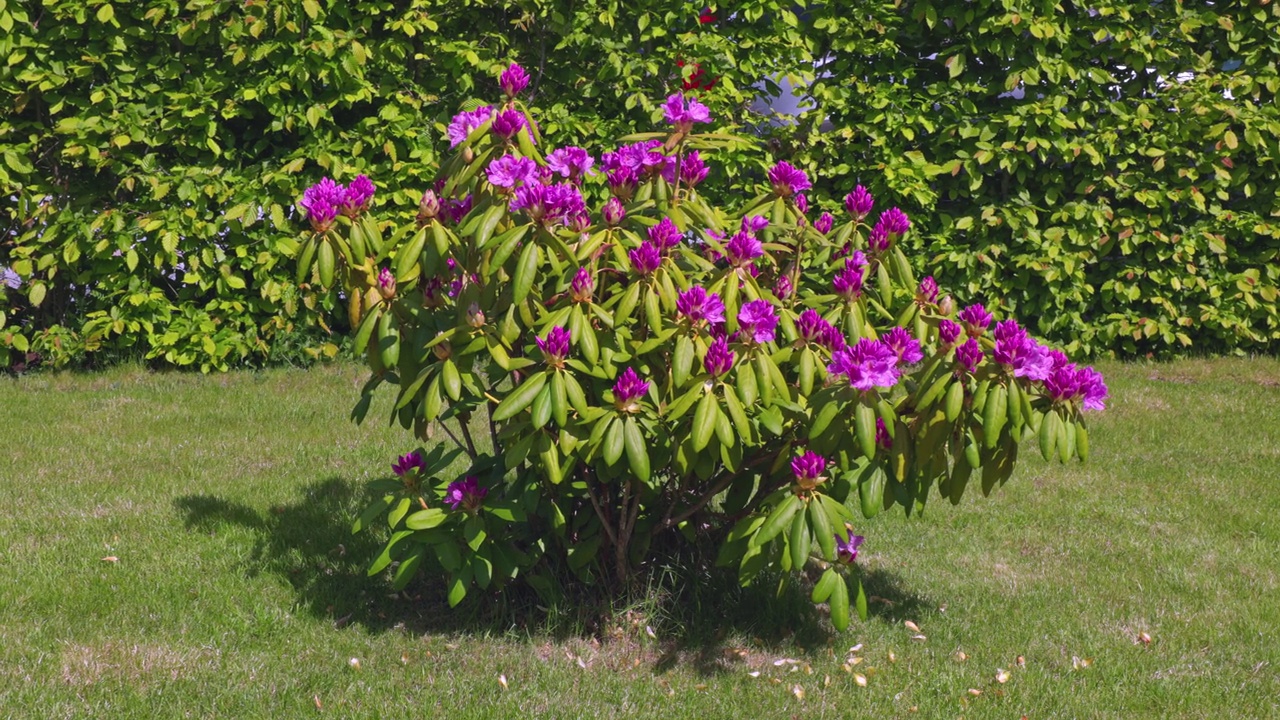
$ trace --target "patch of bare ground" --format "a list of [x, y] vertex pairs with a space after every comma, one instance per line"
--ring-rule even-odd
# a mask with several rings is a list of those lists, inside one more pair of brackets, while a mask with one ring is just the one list
[[72, 644], [65, 646], [61, 654], [61, 680], [70, 686], [89, 686], [106, 681], [121, 682], [137, 687], [157, 681], [188, 678], [196, 674], [215, 669], [221, 663], [221, 652], [212, 648], [182, 648], [159, 644], [143, 644], [109, 641], [95, 645]]

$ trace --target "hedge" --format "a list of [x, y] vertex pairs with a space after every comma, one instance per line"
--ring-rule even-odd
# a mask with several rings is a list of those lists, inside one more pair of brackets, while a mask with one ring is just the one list
[[[919, 220], [911, 254], [932, 258], [926, 269], [963, 296], [1036, 321], [1034, 331], [1082, 355], [1275, 350], [1280, 327], [1275, 303], [1280, 272], [1279, 110], [1280, 2], [1156, 3], [943, 2], [747, 3], [705, 8], [675, 0], [492, 3], [155, 0], [131, 3], [0, 0], [0, 208], [0, 266], [16, 271], [19, 288], [0, 285], [0, 347], [17, 363], [34, 353], [54, 364], [143, 352], [156, 362], [213, 369], [292, 358], [302, 346], [332, 354], [346, 326], [339, 300], [291, 277], [300, 230], [294, 205], [302, 189], [325, 174], [343, 181], [365, 172], [379, 184], [375, 204], [411, 211], [433, 180], [448, 118], [490, 91], [498, 70], [513, 59], [530, 68], [541, 128], [559, 144], [578, 143], [601, 152], [604, 139], [652, 125], [668, 92], [690, 86], [725, 124], [751, 129], [769, 152], [726, 152], [711, 159], [730, 193], [759, 179], [769, 156], [828, 173], [810, 201], [835, 211], [843, 194], [859, 182]], [[779, 91], [779, 84], [805, 88], [805, 110], [790, 118], [771, 118], [758, 97]]]

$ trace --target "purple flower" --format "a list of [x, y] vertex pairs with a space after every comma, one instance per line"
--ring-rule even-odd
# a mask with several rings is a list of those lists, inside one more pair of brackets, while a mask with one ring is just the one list
[[625, 217], [626, 213], [625, 208], [620, 200], [616, 197], [610, 197], [606, 202], [601, 213], [606, 224], [610, 226], [617, 226]]
[[677, 132], [688, 132], [694, 123], [709, 123], [711, 119], [709, 110], [706, 106], [694, 99], [686, 99], [682, 93], [676, 93], [669, 96], [664, 104], [664, 116], [667, 123], [675, 126]]
[[695, 324], [704, 321], [711, 325], [716, 325], [725, 321], [725, 307], [719, 295], [715, 293], [709, 293], [703, 288], [696, 285], [679, 294], [677, 301], [677, 310]]
[[394, 296], [396, 288], [396, 280], [390, 269], [383, 267], [379, 273], [377, 279], [379, 290], [382, 297], [388, 299]]
[[871, 230], [868, 235], [868, 248], [871, 253], [878, 255], [888, 250], [891, 244], [890, 237], [887, 231], [882, 223], [877, 223]]
[[835, 350], [827, 371], [832, 375], [844, 375], [855, 389], [869, 391], [876, 387], [891, 387], [897, 383], [899, 376], [896, 353], [885, 344], [879, 341], [863, 338], [852, 347]]
[[10, 289], [16, 290], [20, 288], [22, 284], [22, 280], [18, 273], [9, 267], [0, 267], [0, 285], [6, 286]]
[[957, 341], [962, 331], [962, 327], [959, 324], [947, 319], [942, 319], [939, 324], [938, 331], [940, 344], [945, 348], [954, 345]]
[[615, 383], [613, 389], [615, 407], [622, 412], [635, 413], [640, 409], [639, 401], [648, 391], [651, 384], [647, 381], [642, 381], [632, 368], [627, 368]]
[[392, 465], [392, 469], [395, 475], [399, 476], [403, 476], [410, 472], [422, 473], [426, 471], [426, 465], [421, 455], [416, 450], [399, 457], [397, 461]]
[[509, 98], [513, 98], [525, 89], [529, 83], [529, 77], [525, 71], [519, 64], [513, 62], [501, 74], [499, 78], [499, 84], [505, 95]]
[[798, 485], [805, 489], [812, 489], [818, 484], [826, 466], [826, 459], [813, 451], [806, 451], [791, 460], [791, 467]]
[[535, 337], [535, 342], [544, 355], [545, 362], [552, 367], [562, 367], [564, 360], [570, 352], [571, 335], [568, 330], [561, 326], [553, 326], [548, 332], [545, 339]]
[[447, 488], [444, 498], [444, 502], [450, 505], [453, 510], [463, 509], [468, 512], [473, 512], [479, 508], [488, 493], [488, 489], [479, 487], [477, 478], [473, 476], [468, 476], [464, 479], [452, 482]]
[[425, 225], [429, 220], [439, 216], [441, 209], [441, 205], [438, 196], [434, 190], [428, 188], [423, 194], [420, 200], [417, 220], [420, 225]]
[[681, 231], [669, 217], [664, 217], [658, 224], [648, 229], [648, 239], [661, 252], [665, 252], [679, 245], [682, 235]]
[[346, 202], [346, 191], [344, 187], [327, 177], [316, 184], [307, 188], [299, 204], [306, 212], [309, 221], [314, 231], [320, 233], [327, 231], [338, 214], [339, 210]]
[[1108, 392], [1102, 375], [1090, 367], [1079, 367], [1072, 363], [1065, 362], [1065, 356], [1058, 351], [1053, 351], [1052, 359], [1054, 364], [1044, 382], [1045, 389], [1051, 399], [1056, 403], [1082, 401], [1085, 410], [1104, 410]]
[[753, 215], [751, 216], [744, 216], [741, 223], [741, 231], [747, 233], [753, 234], [758, 233], [768, 227], [770, 221], [762, 215]]
[[761, 242], [748, 232], [739, 232], [734, 235], [725, 246], [725, 251], [730, 263], [736, 267], [742, 267], [749, 264], [756, 258], [760, 257], [764, 254]]
[[839, 562], [850, 564], [854, 562], [857, 558], [860, 545], [864, 542], [864, 536], [850, 534], [847, 541], [842, 539], [837, 533], [836, 538], [836, 555]]
[[574, 146], [567, 146], [553, 151], [546, 157], [547, 167], [554, 172], [575, 182], [588, 173], [593, 167], [595, 163], [594, 159], [582, 148]]
[[708, 374], [714, 378], [718, 378], [726, 373], [732, 368], [735, 357], [735, 353], [729, 350], [726, 337], [718, 337], [710, 345], [704, 359], [704, 366]]
[[523, 185], [537, 183], [538, 166], [532, 159], [507, 154], [491, 162], [486, 170], [487, 177], [490, 183], [495, 186], [509, 189], [513, 189]]
[[861, 295], [867, 266], [866, 258], [861, 251], [854, 251], [851, 257], [847, 259], [842, 269], [837, 272], [833, 279], [833, 288], [836, 294], [841, 296], [848, 300], [855, 300]]
[[811, 343], [820, 340], [826, 327], [830, 325], [817, 311], [811, 308], [806, 308], [798, 317], [796, 323], [796, 329], [800, 339], [807, 343]]
[[344, 197], [341, 209], [342, 213], [348, 217], [356, 217], [367, 208], [375, 193], [376, 189], [374, 184], [366, 175], [362, 174], [352, 180], [344, 190]]
[[853, 192], [849, 193], [845, 198], [845, 208], [856, 221], [860, 221], [870, 213], [874, 205], [873, 198], [864, 186], [858, 185]]
[[992, 353], [994, 360], [1006, 368], [1013, 370], [1015, 377], [1025, 377], [1031, 380], [1043, 381], [1047, 378], [1052, 368], [1052, 360], [1049, 356], [1048, 350], [1035, 341], [1015, 320], [1009, 319], [996, 324], [994, 331], [995, 344]]
[[1082, 368], [1081, 384], [1083, 399], [1083, 409], [1101, 411], [1105, 409], [1105, 400], [1110, 396], [1102, 374], [1091, 367]]
[[767, 300], [759, 299], [745, 303], [740, 310], [737, 318], [740, 326], [740, 332], [751, 339], [751, 341], [758, 344], [774, 341], [776, 328], [779, 320], [774, 308]]
[[594, 288], [594, 281], [588, 269], [584, 266], [579, 268], [571, 282], [570, 287], [570, 294], [573, 300], [577, 302], [590, 302]]
[[638, 248], [627, 252], [633, 269], [638, 275], [647, 276], [654, 272], [661, 264], [661, 255], [657, 247], [649, 241], [645, 239]]
[[[708, 174], [709, 169], [701, 158], [698, 151], [692, 151], [678, 161], [680, 177], [679, 179], [688, 187], [694, 187], [704, 180]], [[665, 180], [670, 184], [675, 184], [677, 180], [676, 175], [677, 162], [671, 162], [664, 166], [662, 173]]]
[[824, 320], [824, 325], [819, 342], [824, 347], [833, 352], [847, 348], [847, 343], [843, 335], [839, 329]]
[[981, 303], [966, 307], [957, 316], [970, 336], [974, 338], [981, 336], [993, 320], [992, 316]]
[[789, 197], [812, 186], [805, 173], [788, 162], [780, 161], [768, 171], [768, 178], [773, 187], [776, 194], [781, 197]]
[[794, 198], [795, 204], [801, 215], [806, 214], [809, 208], [809, 204], [806, 195], [802, 193], [797, 193]]
[[505, 139], [509, 139], [527, 125], [527, 119], [521, 111], [514, 109], [507, 109], [497, 113], [493, 120], [491, 129], [494, 134]]
[[898, 207], [893, 207], [883, 212], [880, 217], [877, 224], [884, 226], [887, 233], [894, 239], [899, 238], [906, 233], [910, 226], [909, 218]]
[[494, 108], [486, 105], [469, 112], [461, 112], [454, 116], [447, 130], [447, 134], [450, 140], [451, 148], [457, 146], [465, 141], [472, 132], [489, 120]]
[[539, 183], [531, 183], [518, 188], [510, 205], [511, 212], [523, 210], [532, 220], [547, 225], [558, 224], [568, 224], [573, 218], [586, 212], [585, 202], [577, 188], [570, 183], [561, 183], [553, 185], [543, 185]]
[[924, 304], [934, 304], [937, 300], [939, 289], [937, 284], [932, 276], [926, 276], [919, 284], [916, 296], [917, 302]]
[[905, 329], [900, 327], [894, 327], [882, 336], [882, 342], [892, 349], [897, 356], [899, 368], [908, 366], [918, 362], [924, 358], [919, 342]]
[[773, 289], [774, 295], [780, 300], [784, 300], [790, 297], [794, 291], [793, 284], [789, 273], [784, 272], [777, 277]]
[[875, 436], [877, 445], [886, 450], [892, 448], [892, 438], [888, 432], [886, 424], [882, 418], [877, 417], [876, 422], [876, 431]]
[[470, 194], [460, 200], [454, 199], [450, 199], [446, 201], [445, 209], [451, 222], [455, 224], [459, 222], [472, 210], [473, 198]]
[[970, 338], [956, 349], [955, 359], [962, 371], [968, 374], [973, 374], [985, 356], [978, 342], [975, 338]]
[[823, 212], [821, 215], [813, 224], [814, 229], [824, 235], [830, 232], [834, 223], [834, 217], [828, 212]]

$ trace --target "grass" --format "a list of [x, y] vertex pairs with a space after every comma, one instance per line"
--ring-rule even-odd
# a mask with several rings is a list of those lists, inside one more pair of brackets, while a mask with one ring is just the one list
[[[1280, 714], [1280, 361], [1232, 359], [1104, 366], [1114, 394], [1110, 410], [1096, 418], [1091, 464], [1048, 467], [1032, 452], [1009, 485], [989, 499], [969, 497], [957, 509], [936, 501], [920, 520], [892, 513], [861, 525], [873, 617], [840, 636], [804, 610], [804, 599], [763, 588], [737, 592], [712, 582], [680, 592], [670, 578], [606, 627], [582, 626], [571, 609], [547, 619], [521, 612], [450, 613], [427, 584], [397, 598], [362, 574], [374, 540], [346, 532], [366, 480], [385, 469], [409, 438], [384, 424], [386, 396], [362, 428], [346, 421], [362, 378], [352, 365], [203, 377], [122, 369], [96, 375], [41, 375], [0, 381], [5, 416], [0, 441], [0, 717], [402, 717], [407, 716], [538, 717], [857, 717], [1265, 717]], [[861, 663], [846, 670], [847, 649], [859, 643]], [[914, 640], [905, 620], [916, 622], [925, 640]], [[1012, 673], [1006, 684], [993, 680], [999, 667]]]

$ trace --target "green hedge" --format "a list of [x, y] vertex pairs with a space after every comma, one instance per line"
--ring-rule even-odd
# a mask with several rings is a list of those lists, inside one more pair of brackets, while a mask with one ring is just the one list
[[[811, 199], [830, 210], [857, 181], [910, 212], [931, 271], [963, 300], [983, 300], [1037, 321], [1040, 333], [1080, 354], [1274, 350], [1280, 329], [1276, 308], [1280, 241], [1279, 110], [1280, 2], [1160, 3], [939, 2], [740, 3], [706, 12], [684, 1], [482, 2], [162, 1], [124, 3], [0, 0], [0, 262], [22, 276], [20, 290], [0, 290], [0, 350], [33, 351], [56, 363], [140, 351], [159, 361], [208, 369], [279, 359], [346, 323], [337, 300], [293, 281], [291, 260], [301, 226], [292, 207], [302, 189], [326, 173], [344, 181], [363, 171], [379, 183], [378, 204], [411, 207], [433, 178], [448, 118], [475, 96], [492, 94], [495, 72], [513, 58], [531, 70], [544, 133], [600, 151], [602, 139], [652, 126], [661, 100], [700, 64], [704, 79], [718, 80], [702, 97], [723, 122], [754, 127], [775, 158], [790, 158], [822, 179]], [[761, 78], [767, 93], [785, 76], [807, 89], [812, 109], [779, 126], [750, 109]], [[734, 189], [762, 180], [759, 152], [712, 159]]]

